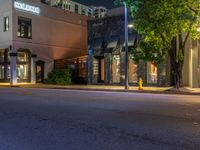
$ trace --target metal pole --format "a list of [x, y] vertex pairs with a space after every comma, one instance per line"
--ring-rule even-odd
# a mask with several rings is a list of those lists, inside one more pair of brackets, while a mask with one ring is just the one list
[[128, 76], [128, 67], [129, 63], [128, 54], [128, 10], [126, 2], [123, 2], [125, 10], [125, 88], [126, 90], [129, 89]]

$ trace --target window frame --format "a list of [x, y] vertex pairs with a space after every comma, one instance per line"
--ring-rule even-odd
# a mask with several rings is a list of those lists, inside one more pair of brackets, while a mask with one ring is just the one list
[[5, 16], [4, 19], [4, 24], [3, 29], [4, 27], [4, 32], [8, 32], [10, 28], [10, 21], [9, 16]]
[[[17, 37], [19, 38], [28, 39], [32, 39], [32, 19], [19, 16], [18, 15], [18, 20], [17, 25], [18, 23], [17, 32]], [[22, 28], [21, 24], [24, 23], [25, 23], [24, 28], [28, 28], [26, 29], [29, 30], [30, 27], [30, 36], [28, 35], [29, 33], [29, 31], [27, 31], [25, 32], [24, 30], [25, 34], [27, 32], [27, 35], [22, 35], [21, 30], [22, 32]], [[29, 24], [26, 24], [27, 23]]]

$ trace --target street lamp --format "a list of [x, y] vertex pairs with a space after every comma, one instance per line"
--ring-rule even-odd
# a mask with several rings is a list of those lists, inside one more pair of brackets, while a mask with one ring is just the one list
[[125, 27], [124, 33], [125, 31], [125, 89], [127, 90], [129, 89], [128, 76], [128, 67], [129, 69], [128, 65], [129, 61], [128, 56], [128, 10], [126, 2], [123, 1], [124, 6], [125, 16], [123, 17], [125, 17], [124, 21], [125, 19], [124, 29]]
[[132, 24], [128, 24], [128, 28], [133, 28], [135, 26]]

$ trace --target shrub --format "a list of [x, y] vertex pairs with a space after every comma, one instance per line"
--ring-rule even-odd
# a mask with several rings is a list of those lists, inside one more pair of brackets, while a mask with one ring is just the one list
[[46, 80], [45, 78], [45, 83], [47, 84], [62, 85], [68, 85], [72, 83], [71, 76], [71, 69], [57, 69], [55, 70], [54, 70], [48, 74], [48, 78]]

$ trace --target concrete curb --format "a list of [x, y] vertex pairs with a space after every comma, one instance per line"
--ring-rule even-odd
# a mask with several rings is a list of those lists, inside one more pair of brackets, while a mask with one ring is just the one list
[[200, 93], [198, 92], [185, 92], [171, 91], [167, 90], [163, 91], [143, 90], [144, 91], [132, 90], [115, 89], [105, 89], [101, 88], [97, 89], [93, 88], [86, 88], [70, 87], [55, 87], [57, 86], [53, 87], [49, 86], [50, 87], [46, 86], [45, 87], [41, 86], [28, 86], [18, 85], [14, 86], [6, 85], [0, 85], [0, 88], [30, 88], [47, 89], [53, 89], [70, 90], [74, 90], [91, 91], [95, 91], [112, 92], [119, 92], [136, 93], [142, 93], [157, 94], [161, 94], [178, 95], [200, 95]]
[[141, 91], [135, 90], [131, 90], [115, 89], [103, 89], [87, 88], [79, 88], [73, 87], [75, 88], [67, 87], [38, 87], [40, 86], [36, 87], [32, 86], [34, 87], [29, 86], [31, 87], [21, 86], [10, 86], [8, 87], [15, 88], [31, 88], [46, 89], [54, 89], [69, 90], [75, 90], [90, 91], [96, 91], [111, 92], [120, 92], [135, 93], [142, 93], [157, 94], [162, 94], [177, 95], [198, 95], [196, 96], [200, 95], [200, 93], [190, 92], [184, 92], [166, 91], [168, 90], [162, 91], [157, 91], [145, 90]]

